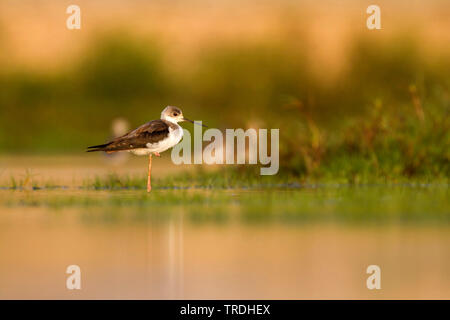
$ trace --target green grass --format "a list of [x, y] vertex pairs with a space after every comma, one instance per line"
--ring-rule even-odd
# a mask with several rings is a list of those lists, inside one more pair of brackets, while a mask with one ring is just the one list
[[[405, 185], [415, 186], [420, 185], [436, 185], [448, 187], [449, 179], [443, 176], [438, 177], [429, 175], [416, 176], [412, 178], [399, 174], [386, 175], [368, 171], [364, 172], [357, 167], [346, 166], [352, 169], [348, 172], [339, 171], [333, 167], [316, 176], [298, 175], [285, 171], [273, 176], [260, 176], [259, 171], [259, 166], [246, 166], [227, 166], [220, 170], [210, 171], [199, 169], [192, 172], [186, 172], [160, 179], [156, 178], [152, 180], [153, 187], [161, 189], [178, 189], [182, 188], [201, 189], [247, 189], [299, 188], [310, 185], [342, 185], [355, 186], [378, 185], [388, 186]], [[83, 184], [83, 188], [92, 189], [146, 189], [146, 178], [142, 176], [119, 176], [115, 173], [105, 176], [86, 180]]]
[[[213, 190], [228, 189], [295, 189], [312, 186], [386, 186], [432, 186], [449, 187], [449, 179], [445, 176], [422, 175], [413, 177], [406, 177], [400, 173], [387, 175], [365, 169], [352, 162], [342, 164], [347, 167], [349, 171], [343, 170], [339, 161], [319, 175], [299, 175], [286, 171], [281, 170], [277, 175], [269, 176], [260, 176], [258, 166], [234, 165], [215, 170], [206, 170], [199, 168], [193, 171], [188, 171], [165, 177], [166, 178], [152, 178], [152, 187], [159, 190], [174, 189], [209, 189]], [[112, 172], [103, 176], [97, 176], [84, 180], [81, 185], [73, 186], [61, 185], [49, 180], [42, 182], [37, 182], [28, 170], [18, 177], [11, 176], [9, 182], [5, 182], [0, 188], [15, 190], [32, 189], [36, 190], [43, 189], [69, 189], [92, 190], [145, 190], [147, 183], [146, 175], [119, 175]]]

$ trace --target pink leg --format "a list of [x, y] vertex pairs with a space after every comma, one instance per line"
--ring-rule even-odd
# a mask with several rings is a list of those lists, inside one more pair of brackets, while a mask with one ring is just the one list
[[148, 175], [147, 188], [147, 192], [150, 192], [151, 190], [151, 172], [152, 160], [152, 156], [153, 155], [149, 154], [149, 158], [148, 171]]
[[153, 154], [158, 157], [162, 156], [159, 154], [161, 153], [156, 152], [153, 153]]

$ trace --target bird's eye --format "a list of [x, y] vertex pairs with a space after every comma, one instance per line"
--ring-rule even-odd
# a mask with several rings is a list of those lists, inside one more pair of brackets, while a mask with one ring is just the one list
[[174, 111], [173, 116], [178, 116], [178, 114], [179, 113], [175, 112]]

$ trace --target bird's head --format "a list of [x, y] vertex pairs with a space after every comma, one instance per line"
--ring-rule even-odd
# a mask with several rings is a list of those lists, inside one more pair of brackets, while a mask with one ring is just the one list
[[184, 121], [184, 119], [182, 111], [177, 107], [172, 106], [168, 106], [162, 111], [161, 115], [161, 119], [166, 120], [171, 122], [176, 123], [183, 121]]
[[169, 121], [173, 123], [177, 123], [179, 122], [186, 121], [199, 125], [206, 127], [208, 127], [204, 125], [199, 123], [197, 123], [184, 117], [182, 112], [180, 108], [173, 106], [168, 106], [162, 111], [161, 115], [161, 119]]

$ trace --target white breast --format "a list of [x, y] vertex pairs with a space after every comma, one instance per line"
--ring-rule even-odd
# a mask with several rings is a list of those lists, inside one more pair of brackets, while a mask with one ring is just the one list
[[183, 136], [183, 130], [177, 123], [177, 128], [173, 129], [169, 127], [169, 133], [167, 137], [160, 141], [156, 143], [147, 143], [146, 148], [143, 148], [131, 150], [132, 153], [138, 155], [147, 155], [153, 152], [157, 152], [159, 153], [165, 151], [170, 148], [174, 146], [180, 142]]

